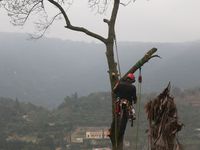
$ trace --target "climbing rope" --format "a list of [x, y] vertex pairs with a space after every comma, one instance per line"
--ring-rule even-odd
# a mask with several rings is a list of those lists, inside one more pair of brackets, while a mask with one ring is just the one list
[[117, 98], [114, 103], [114, 111], [115, 123], [114, 121], [115, 128], [114, 126], [115, 132], [114, 130], [115, 134], [115, 144], [116, 148], [118, 144], [118, 130], [117, 132], [118, 126], [118, 118], [116, 110], [117, 105], [116, 107], [117, 104], [117, 102], [116, 104]]
[[138, 149], [138, 143], [139, 133], [139, 129], [140, 115], [140, 111], [141, 99], [142, 85], [142, 81], [141, 68], [139, 68], [138, 84], [138, 93], [137, 108], [137, 118], [136, 133], [136, 150]]
[[119, 59], [118, 48], [117, 43], [116, 34], [114, 32], [114, 38], [115, 48], [117, 60], [117, 64], [119, 72], [119, 76], [121, 79], [121, 74], [120, 63]]

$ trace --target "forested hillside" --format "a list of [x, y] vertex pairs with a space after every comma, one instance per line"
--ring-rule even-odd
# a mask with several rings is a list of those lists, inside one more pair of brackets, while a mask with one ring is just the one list
[[[51, 111], [41, 107], [36, 106], [30, 103], [25, 103], [18, 100], [14, 100], [7, 98], [0, 98], [0, 137], [0, 149], [13, 150], [35, 150], [33, 149], [42, 150], [50, 149], [54, 150], [57, 147], [68, 144], [66, 139], [76, 127], [95, 127], [110, 126], [111, 110], [111, 99], [109, 93], [99, 92], [101, 93], [93, 93], [86, 96], [80, 96], [76, 93], [70, 96], [65, 97], [62, 103], [55, 109]], [[194, 150], [198, 150], [199, 146], [200, 132], [197, 130], [200, 126], [200, 88], [195, 88], [186, 90], [182, 90], [179, 88], [173, 88], [172, 92], [176, 102], [180, 121], [185, 125], [179, 135], [180, 142], [183, 144], [186, 149]], [[144, 104], [149, 100], [157, 95], [157, 93], [142, 94], [142, 100], [139, 131], [139, 146], [144, 147], [147, 143], [147, 135], [145, 132], [147, 128], [147, 122], [144, 110]], [[134, 122], [134, 128], [131, 128], [129, 123], [128, 127], [126, 139], [131, 142], [131, 147], [133, 148], [135, 139], [136, 127], [136, 122]]]

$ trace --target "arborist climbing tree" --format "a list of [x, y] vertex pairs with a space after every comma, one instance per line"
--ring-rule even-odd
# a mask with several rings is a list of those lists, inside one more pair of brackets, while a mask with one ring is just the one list
[[[41, 0], [0, 0], [0, 8], [5, 8], [9, 15], [13, 24], [21, 26], [25, 24], [27, 20], [31, 21], [31, 17], [33, 18], [33, 22], [36, 22], [36, 26], [38, 30], [37, 34], [34, 38], [39, 38], [43, 36], [48, 29], [55, 21], [58, 17], [64, 19], [63, 24], [63, 28], [83, 33], [98, 40], [104, 44], [106, 48], [106, 54], [108, 66], [108, 70], [110, 82], [112, 99], [112, 118], [111, 133], [110, 137], [112, 145], [113, 150], [123, 150], [123, 135], [121, 134], [120, 140], [116, 141], [115, 134], [119, 135], [118, 131], [122, 133], [118, 128], [114, 128], [113, 123], [118, 122], [115, 118], [115, 108], [114, 110], [116, 98], [113, 92], [114, 87], [119, 80], [125, 77], [119, 78], [118, 74], [120, 70], [117, 68], [117, 64], [115, 60], [114, 53], [113, 48], [114, 50], [114, 41], [116, 41], [115, 26], [119, 8], [126, 6], [133, 0], [131, 0], [127, 3], [122, 0], [112, 0], [108, 1], [100, 0], [88, 0], [88, 5], [89, 3], [90, 8], [96, 8], [97, 12], [102, 14], [107, 8], [111, 8], [110, 17], [103, 19], [103, 22], [107, 24], [106, 36], [100, 35], [98, 31], [94, 32], [88, 29], [83, 26], [79, 26], [75, 25], [71, 22], [70, 15], [68, 8], [73, 4], [73, 0], [45, 0], [47, 1]], [[138, 64], [129, 70], [125, 76], [126, 77], [129, 73], [133, 73], [140, 67], [150, 59], [152, 55], [157, 49], [152, 49], [142, 61], [138, 62]], [[55, 13], [51, 10], [55, 10], [56, 9]], [[78, 14], [80, 17], [82, 15]], [[51, 9], [48, 8], [51, 7]], [[116, 130], [116, 132], [113, 131]]]
[[[124, 85], [122, 89], [122, 85], [119, 84], [128, 84], [128, 86], [134, 86], [130, 84], [135, 81], [134, 77], [135, 78], [133, 73], [137, 71], [139, 68], [140, 72], [139, 76], [139, 80], [140, 84], [142, 82], [141, 71], [141, 67], [147, 62], [151, 59], [155, 57], [159, 57], [158, 55], [154, 55], [154, 53], [158, 50], [155, 48], [153, 48], [147, 52], [144, 56], [144, 57], [140, 59], [137, 63], [130, 68], [125, 75], [118, 79], [113, 89], [113, 94], [114, 114], [113, 121], [111, 125], [110, 132], [111, 132], [110, 135], [111, 141], [113, 140], [116, 145], [117, 149], [115, 150], [122, 150], [123, 148], [123, 140], [126, 127], [127, 123], [128, 115], [130, 111], [129, 107], [125, 107], [125, 114], [123, 110], [122, 109], [124, 100], [123, 99], [130, 99], [130, 101], [133, 100], [136, 104], [137, 99], [135, 95], [136, 89], [135, 87], [129, 88], [127, 91], [127, 87], [125, 86]], [[116, 78], [116, 74], [114, 72], [113, 74], [113, 78]], [[124, 113], [119, 116], [118, 112], [122, 113]], [[119, 107], [120, 101], [122, 107]], [[127, 92], [131, 89], [132, 89], [131, 92]], [[127, 100], [127, 105], [129, 101]], [[121, 98], [121, 100], [119, 99], [117, 98]], [[118, 110], [122, 110], [122, 111], [120, 111]]]
[[116, 141], [121, 141], [120, 137], [121, 138], [123, 137], [128, 119], [131, 121], [131, 126], [133, 126], [133, 120], [137, 119], [136, 118], [135, 114], [135, 110], [133, 104], [136, 104], [137, 100], [136, 92], [136, 88], [132, 83], [136, 82], [135, 81], [135, 77], [133, 73], [129, 73], [126, 78], [125, 80], [118, 81], [113, 90], [116, 98], [115, 105], [115, 119], [118, 120], [119, 124], [118, 126], [116, 121], [115, 129], [116, 128], [120, 129], [119, 130], [119, 135], [115, 135]]
[[132, 119], [135, 119], [135, 112], [133, 104], [136, 104], [137, 100], [136, 92], [136, 88], [133, 84], [135, 81], [135, 77], [133, 73], [129, 73], [126, 78], [125, 80], [122, 80], [117, 83], [114, 88], [113, 91], [117, 99], [116, 98], [115, 113], [116, 111], [117, 115], [121, 115], [121, 112], [123, 108], [129, 109], [128, 110], [128, 117]]

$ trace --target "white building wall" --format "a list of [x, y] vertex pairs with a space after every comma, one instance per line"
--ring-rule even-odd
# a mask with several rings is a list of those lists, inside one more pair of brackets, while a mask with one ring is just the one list
[[103, 139], [103, 131], [87, 131], [86, 134], [86, 139]]

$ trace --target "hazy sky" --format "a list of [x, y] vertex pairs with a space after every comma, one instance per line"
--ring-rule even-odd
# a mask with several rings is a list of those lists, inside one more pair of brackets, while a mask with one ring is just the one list
[[[118, 41], [134, 41], [157, 42], [180, 42], [187, 41], [200, 40], [200, 0], [136, 0], [136, 2], [131, 4], [126, 7], [121, 5], [119, 11], [116, 25], [117, 37]], [[105, 35], [107, 34], [107, 25], [102, 22], [103, 18], [109, 18], [109, 11], [102, 15], [97, 14], [89, 9], [87, 3], [88, 0], [74, 0], [74, 4], [73, 4], [68, 11], [71, 22], [74, 25], [80, 25], [100, 34]], [[48, 31], [45, 36], [74, 40], [95, 41], [94, 39], [87, 36], [82, 33], [81, 34], [77, 32], [66, 30], [68, 29], [63, 28], [65, 22], [61, 21], [57, 21]], [[15, 27], [11, 25], [5, 11], [1, 9], [0, 18], [0, 32], [34, 32], [34, 30], [28, 22], [25, 27]], [[48, 9], [52, 12], [54, 11], [53, 7]]]

